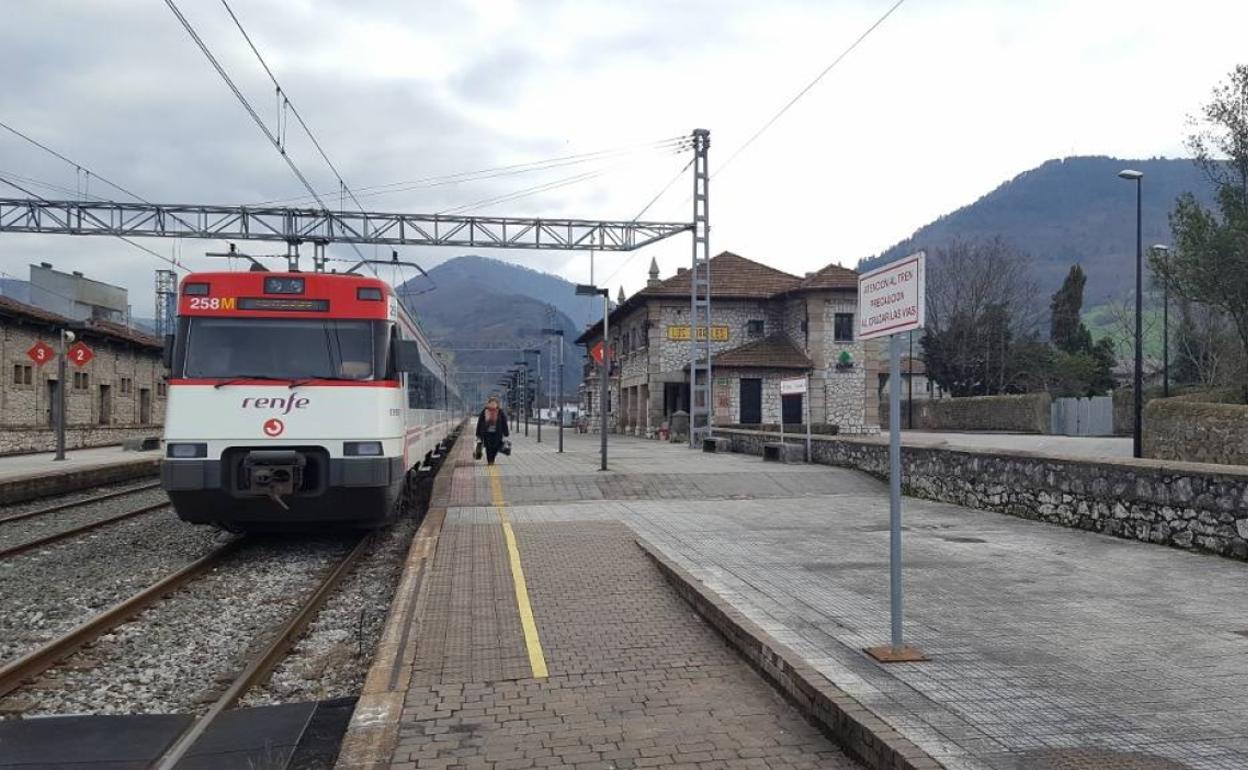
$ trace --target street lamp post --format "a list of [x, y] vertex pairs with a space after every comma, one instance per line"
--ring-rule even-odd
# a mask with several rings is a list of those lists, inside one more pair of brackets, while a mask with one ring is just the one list
[[1169, 367], [1168, 344], [1169, 340], [1168, 329], [1168, 310], [1169, 306], [1168, 295], [1170, 275], [1169, 271], [1170, 263], [1170, 248], [1163, 244], [1157, 244], [1153, 246], [1154, 251], [1164, 256], [1165, 264], [1162, 281], [1163, 293], [1163, 397], [1168, 398], [1170, 394], [1168, 365]]
[[543, 328], [542, 333], [549, 336], [557, 336], [559, 349], [558, 358], [557, 383], [558, 425], [558, 452], [563, 453], [564, 405], [564, 400], [562, 387], [564, 376], [564, 333], [563, 329]]
[[525, 354], [536, 354], [538, 362], [536, 371], [537, 373], [537, 378], [535, 391], [536, 395], [537, 417], [537, 431], [536, 442], [540, 444], [541, 440], [542, 423], [541, 402], [540, 398], [542, 391], [542, 350], [539, 348], [525, 349]]
[[603, 351], [600, 378], [600, 399], [599, 406], [600, 412], [601, 450], [601, 470], [607, 471], [607, 429], [608, 425], [607, 416], [607, 407], [609, 403], [609, 387], [608, 383], [610, 362], [609, 335], [609, 290], [592, 285], [585, 285], [577, 284], [575, 293], [580, 296], [589, 296], [600, 295], [603, 299], [603, 318], [602, 341]]
[[1142, 323], [1142, 183], [1143, 172], [1126, 168], [1117, 175], [1136, 184], [1136, 264], [1135, 287], [1135, 329], [1134, 398], [1133, 454], [1136, 459], [1142, 457], [1143, 358]]
[[526, 356], [525, 360], [513, 362], [517, 367], [521, 367], [521, 382], [519, 387], [520, 395], [520, 410], [523, 415], [524, 436], [528, 437], [529, 419], [529, 366]]

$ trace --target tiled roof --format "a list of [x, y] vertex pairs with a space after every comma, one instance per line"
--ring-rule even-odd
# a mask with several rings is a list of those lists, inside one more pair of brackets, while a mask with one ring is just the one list
[[94, 334], [160, 350], [163, 346], [163, 341], [140, 331], [123, 325], [101, 320], [79, 321], [73, 320], [39, 307], [21, 302], [8, 297], [0, 296], [0, 316], [14, 317], [58, 327], [68, 328], [81, 333]]
[[[724, 251], [710, 260], [710, 274], [712, 298], [767, 298], [796, 287], [800, 281], [798, 277], [745, 258], [731, 252]], [[656, 285], [637, 293], [642, 296], [660, 296], [679, 295], [688, 297], [690, 293], [690, 272], [686, 269]]]
[[712, 363], [712, 371], [717, 367], [738, 368], [775, 368], [807, 370], [813, 368], [813, 362], [793, 342], [786, 333], [776, 333], [765, 338], [730, 349], [713, 356]]
[[[765, 299], [796, 288], [801, 280], [797, 277], [726, 251], [710, 259], [710, 269], [712, 304], [719, 299]], [[649, 298], [674, 297], [689, 298], [691, 286], [688, 268], [654, 286], [642, 289], [617, 306], [611, 313], [612, 324]], [[575, 340], [575, 344], [585, 344], [601, 334], [601, 321], [591, 326]]]
[[836, 264], [831, 264], [801, 280], [795, 288], [795, 291], [829, 289], [857, 289], [859, 274], [854, 271]]

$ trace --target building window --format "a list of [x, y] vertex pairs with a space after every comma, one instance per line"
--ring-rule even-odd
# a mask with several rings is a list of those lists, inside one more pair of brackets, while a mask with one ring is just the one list
[[854, 313], [836, 313], [834, 317], [834, 341], [839, 342], [852, 342], [854, 339]]
[[764, 336], [765, 328], [765, 321], [756, 319], [747, 321], [747, 336], [753, 338]]
[[123, 394], [131, 394], [133, 387], [133, 382], [132, 378], [121, 377], [120, 380], [120, 392]]
[[162, 381], [157, 381], [156, 386], [157, 396], [162, 398], [166, 396], [167, 392], [167, 384]]
[[13, 383], [19, 385], [28, 385], [32, 384], [33, 372], [33, 368], [31, 365], [15, 364], [14, 371]]
[[73, 390], [89, 390], [89, 375], [85, 372], [73, 372]]

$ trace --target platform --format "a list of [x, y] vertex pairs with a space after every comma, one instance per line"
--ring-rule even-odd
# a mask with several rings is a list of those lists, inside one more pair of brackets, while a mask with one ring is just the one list
[[[754, 456], [696, 453], [683, 446], [612, 436], [609, 472], [598, 472], [597, 437], [567, 433], [565, 455], [554, 454], [554, 443], [515, 438], [515, 455], [499, 460], [497, 479], [529, 584], [533, 616], [551, 678], [472, 681], [484, 677], [524, 677], [523, 630], [500, 563], [505, 544], [489, 478], [481, 465], [456, 467], [453, 496], [429, 585], [444, 596], [432, 628], [412, 626], [422, 643], [442, 646], [414, 668], [394, 767], [446, 767], [419, 763], [443, 750], [464, 751], [468, 735], [492, 746], [476, 725], [499, 729], [493, 708], [528, 708], [525, 697], [556, 705], [540, 718], [548, 728], [561, 725], [563, 708], [605, 730], [625, 730], [635, 697], [670, 698], [654, 692], [602, 696], [616, 709], [591, 708], [569, 688], [622, 685], [621, 670], [648, 682], [656, 667], [682, 660], [715, 662], [716, 635], [678, 603], [633, 556], [629, 539], [634, 533], [945, 767], [960, 770], [1028, 770], [1094, 768], [1165, 770], [1248, 768], [1248, 565], [955, 506], [905, 499], [906, 637], [931, 657], [926, 663], [879, 664], [861, 650], [888, 641], [888, 502], [884, 484], [859, 472], [822, 466], [765, 464]], [[727, 682], [720, 703], [742, 702]], [[757, 703], [773, 703], [774, 691], [761, 687]], [[775, 738], [774, 722], [751, 736]], [[679, 707], [668, 719], [684, 724]], [[762, 682], [741, 674], [736, 682]]]
[[67, 493], [102, 485], [155, 476], [159, 471], [161, 450], [127, 451], [118, 446], [68, 450], [64, 461], [56, 461], [54, 453], [40, 453], [0, 456], [0, 506], [44, 496]]

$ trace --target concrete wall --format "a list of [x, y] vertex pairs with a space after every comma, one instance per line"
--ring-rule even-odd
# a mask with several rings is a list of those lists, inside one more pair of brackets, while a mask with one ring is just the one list
[[1233, 400], [1237, 394], [1227, 393], [1194, 394], [1166, 399], [1154, 399], [1145, 405], [1144, 420], [1144, 453], [1146, 457], [1166, 460], [1237, 465], [1248, 465], [1248, 405], [1223, 402]]
[[[914, 400], [914, 430], [973, 431], [998, 431], [1047, 434], [1050, 428], [1051, 397], [1046, 393], [941, 399], [937, 400]], [[881, 427], [887, 427], [889, 418], [889, 403], [887, 397], [882, 397], [879, 406]], [[902, 426], [907, 426], [907, 402], [903, 399], [901, 403]]]
[[[1144, 460], [1087, 461], [986, 451], [972, 452], [933, 448], [902, 447], [903, 487], [906, 494], [1137, 540], [1248, 560], [1248, 469]], [[814, 462], [859, 469], [883, 479], [888, 471], [888, 444], [850, 438], [815, 436], [811, 445]], [[718, 434], [732, 439], [733, 451], [761, 455], [763, 442], [776, 439], [775, 434], [750, 431], [720, 430]]]

